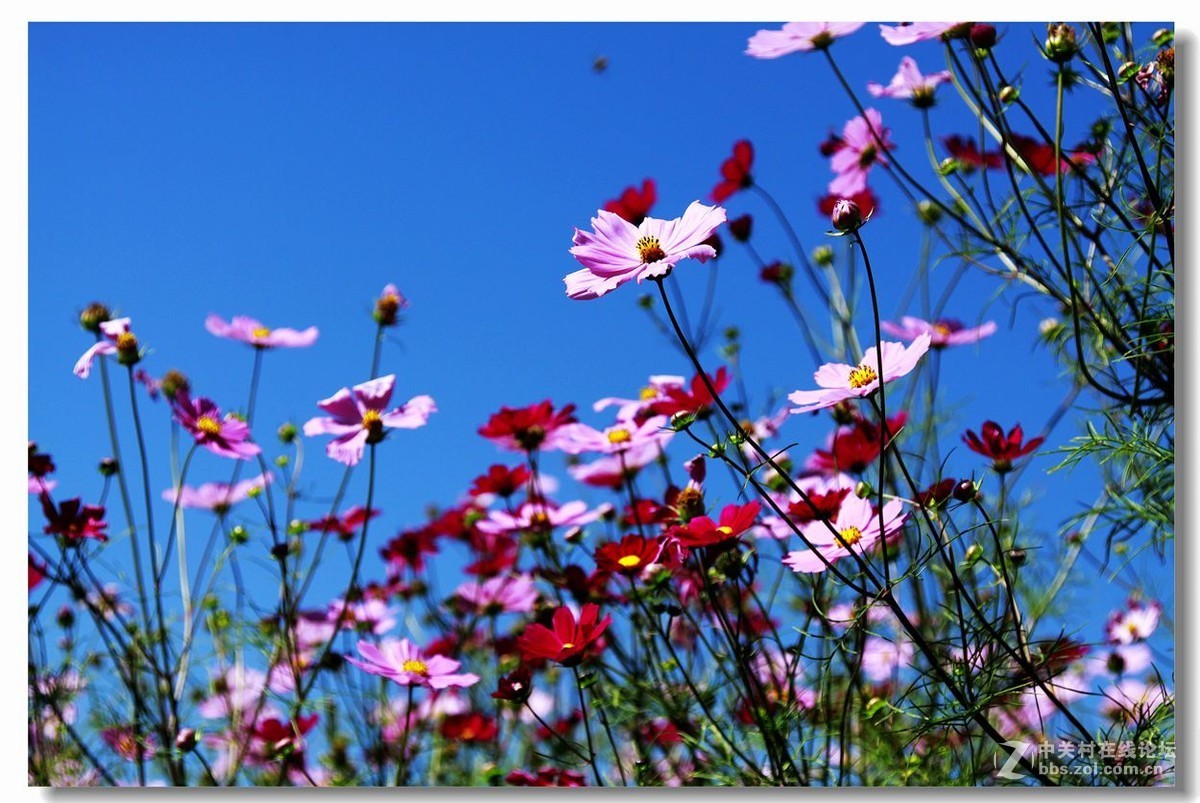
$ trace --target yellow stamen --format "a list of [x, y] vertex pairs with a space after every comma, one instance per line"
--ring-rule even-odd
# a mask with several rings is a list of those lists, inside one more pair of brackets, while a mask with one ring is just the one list
[[381, 413], [374, 409], [365, 411], [362, 418], [362, 428], [367, 429], [378, 428], [381, 424]]
[[662, 260], [666, 257], [666, 252], [664, 251], [658, 238], [653, 236], [643, 236], [637, 242], [636, 246], [639, 256], [643, 263], [650, 263]]
[[847, 547], [851, 546], [858, 542], [862, 537], [862, 533], [860, 529], [852, 526], [841, 530], [837, 538]]
[[610, 444], [617, 444], [629, 442], [631, 439], [631, 434], [627, 429], [621, 428], [610, 430], [607, 434], [607, 438]]
[[576, 645], [571, 642], [564, 642], [562, 645], [561, 650], [568, 650], [573, 649]]
[[733, 531], [731, 527], [722, 525], [716, 528], [717, 532], [719, 532], [727, 536], [732, 535]]
[[124, 332], [117, 336], [116, 345], [119, 351], [127, 351], [136, 350], [138, 343], [136, 336], [129, 332]]
[[206, 435], [215, 436], [219, 434], [221, 430], [221, 425], [217, 420], [210, 416], [201, 416], [196, 423], [196, 428]]
[[942, 323], [937, 323], [932, 328], [933, 332], [941, 336], [947, 336], [952, 333], [950, 328], [946, 325]]
[[641, 562], [641, 558], [636, 555], [627, 555], [618, 559], [618, 564], [627, 568], [637, 567]]
[[849, 382], [850, 388], [857, 390], [862, 388], [874, 382], [879, 378], [875, 368], [868, 365], [860, 365], [851, 371], [849, 377]]
[[259, 339], [268, 337], [271, 333], [270, 329], [263, 326], [255, 327], [251, 332], [251, 336], [254, 338]]
[[640, 401], [648, 401], [654, 399], [659, 395], [657, 389], [651, 386], [647, 386], [642, 388], [639, 394]]
[[403, 671], [424, 676], [428, 676], [429, 673], [427, 665], [424, 661], [414, 659], [410, 659], [403, 662], [401, 669]]

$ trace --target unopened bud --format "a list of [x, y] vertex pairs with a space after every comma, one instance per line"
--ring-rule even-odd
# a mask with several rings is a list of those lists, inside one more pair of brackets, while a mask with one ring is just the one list
[[1000, 101], [1005, 104], [1010, 104], [1016, 101], [1020, 94], [1018, 89], [1011, 85], [1004, 85], [999, 91], [998, 96]]
[[1064, 64], [1072, 60], [1078, 51], [1074, 27], [1064, 23], [1051, 23], [1048, 27], [1047, 37], [1045, 43], [1046, 56], [1055, 63]]
[[918, 203], [917, 208], [918, 217], [924, 224], [932, 226], [937, 224], [940, 220], [942, 216], [942, 211], [940, 206], [934, 202], [929, 200], [923, 200]]
[[814, 263], [821, 267], [830, 267], [834, 262], [834, 251], [829, 245], [821, 245], [813, 249], [812, 254], [812, 259]]
[[112, 457], [105, 457], [99, 462], [98, 469], [101, 475], [106, 477], [110, 477], [119, 473], [119, 465], [117, 460]]
[[188, 728], [183, 728], [178, 733], [175, 740], [175, 744], [176, 748], [185, 753], [189, 753], [196, 747], [197, 741], [197, 735], [194, 729]]
[[1015, 566], [1021, 566], [1026, 562], [1027, 558], [1026, 550], [1019, 548], [1013, 548], [1007, 551], [1007, 556], [1010, 562]]
[[235, 544], [245, 544], [249, 539], [249, 533], [245, 527], [241, 525], [235, 525], [229, 532], [228, 536], [230, 541]]
[[986, 23], [977, 23], [971, 27], [969, 34], [970, 41], [974, 47], [980, 50], [990, 50], [996, 44], [997, 38], [997, 32], [994, 26]]
[[292, 443], [298, 435], [298, 428], [293, 422], [286, 422], [277, 429], [277, 436], [281, 443], [286, 444]]
[[977, 491], [975, 484], [970, 480], [964, 479], [956, 485], [952, 493], [954, 499], [963, 502], [968, 502], [975, 499]]
[[854, 202], [848, 199], [840, 199], [835, 202], [831, 216], [831, 223], [837, 231], [847, 233], [857, 231], [864, 223], [860, 207]]
[[734, 240], [740, 242], [747, 242], [751, 236], [753, 222], [751, 215], [747, 214], [731, 220], [728, 223], [729, 231]]
[[107, 305], [100, 302], [93, 302], [86, 307], [80, 314], [79, 318], [80, 324], [84, 329], [96, 333], [100, 333], [100, 324], [111, 320], [111, 312]]

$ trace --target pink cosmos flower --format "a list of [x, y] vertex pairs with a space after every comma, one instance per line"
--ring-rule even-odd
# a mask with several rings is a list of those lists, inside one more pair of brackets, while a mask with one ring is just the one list
[[136, 355], [138, 346], [137, 339], [131, 332], [131, 318], [125, 317], [102, 322], [99, 326], [103, 338], [87, 349], [74, 366], [73, 373], [81, 379], [86, 379], [96, 358], [101, 355], [112, 355], [131, 350]]
[[863, 116], [856, 117], [846, 123], [842, 133], [842, 146], [831, 156], [830, 168], [838, 175], [828, 185], [828, 193], [839, 198], [848, 198], [867, 190], [867, 177], [870, 169], [876, 164], [888, 164], [884, 153], [896, 147], [890, 139], [890, 129], [883, 127], [881, 114], [873, 108], [867, 108]]
[[336, 599], [330, 603], [326, 619], [335, 626], [340, 624], [343, 629], [355, 630], [380, 635], [392, 629], [397, 623], [395, 616], [398, 609], [387, 604], [384, 600], [369, 597], [362, 600], [347, 604], [344, 600]]
[[602, 456], [591, 462], [569, 465], [567, 469], [573, 478], [582, 483], [596, 487], [619, 488], [623, 485], [626, 473], [634, 474], [640, 469], [658, 459], [666, 442], [665, 438], [661, 441], [645, 443], [617, 454]]
[[880, 33], [884, 40], [895, 46], [902, 46], [918, 42], [941, 38], [944, 35], [949, 34], [968, 23], [958, 22], [913, 22], [900, 24], [896, 26], [880, 25]]
[[907, 515], [900, 500], [890, 500], [883, 507], [883, 531], [880, 530], [880, 516], [868, 500], [850, 494], [845, 497], [837, 514], [831, 522], [835, 535], [825, 520], [814, 520], [800, 526], [804, 537], [816, 547], [820, 554], [808, 549], [791, 551], [782, 562], [797, 573], [814, 573], [826, 570], [826, 562], [832, 563], [855, 552], [863, 554], [882, 540], [890, 540], [899, 534]]
[[695, 200], [680, 218], [668, 221], [647, 217], [637, 227], [611, 212], [600, 209], [592, 220], [592, 233], [576, 229], [570, 252], [585, 268], [564, 277], [567, 295], [574, 300], [588, 300], [600, 297], [634, 278], [639, 283], [648, 278], [659, 278], [668, 275], [676, 263], [689, 257], [704, 262], [716, 256], [715, 248], [704, 243], [726, 219], [725, 209], [717, 206], [706, 206]]
[[879, 683], [891, 680], [899, 670], [910, 665], [915, 654], [915, 650], [911, 642], [904, 640], [898, 643], [886, 638], [872, 635], [867, 637], [863, 647], [862, 670], [865, 676], [874, 682]]
[[172, 407], [176, 420], [195, 437], [197, 444], [220, 456], [236, 459], [248, 459], [259, 454], [261, 450], [259, 446], [250, 441], [250, 430], [248, 424], [231, 413], [222, 416], [220, 410], [211, 399], [200, 397], [193, 399], [187, 393], [181, 393], [172, 400]]
[[1106, 626], [1109, 643], [1127, 645], [1147, 639], [1157, 628], [1161, 614], [1161, 604], [1154, 600], [1148, 604], [1136, 599], [1130, 599], [1126, 610], [1114, 612], [1110, 617]]
[[103, 740], [118, 756], [127, 761], [150, 760], [157, 750], [157, 742], [153, 734], [143, 733], [139, 737], [132, 726], [123, 725], [104, 729], [100, 734]]
[[315, 417], [306, 422], [303, 429], [305, 436], [334, 435], [334, 439], [326, 447], [327, 456], [350, 467], [360, 462], [366, 445], [383, 441], [386, 428], [417, 429], [427, 423], [430, 414], [437, 411], [435, 401], [428, 395], [414, 397], [400, 407], [385, 412], [394, 391], [395, 374], [357, 384], [353, 389], [343, 388], [329, 398], [318, 402], [318, 406], [334, 417]]
[[1149, 669], [1154, 662], [1149, 645], [1141, 642], [1123, 645], [1114, 645], [1110, 648], [1088, 657], [1085, 663], [1085, 673], [1090, 676], [1103, 675], [1137, 675]]
[[576, 423], [564, 428], [558, 448], [565, 453], [574, 455], [586, 453], [616, 454], [648, 444], [664, 445], [675, 434], [666, 428], [670, 419], [666, 416], [654, 416], [639, 424], [629, 421], [621, 421], [601, 431], [582, 423]]
[[242, 712], [243, 716], [249, 714], [263, 692], [266, 688], [267, 678], [261, 671], [246, 667], [231, 667], [223, 673], [217, 675], [212, 678], [214, 693], [199, 704], [198, 712], [203, 718], [227, 719], [237, 712]]
[[1128, 677], [1105, 689], [1102, 693], [1106, 699], [1100, 706], [1100, 713], [1116, 721], [1123, 721], [1131, 723], [1144, 720], [1162, 705], [1173, 703], [1173, 695], [1157, 683], [1150, 685]]
[[487, 518], [481, 520], [475, 525], [479, 531], [491, 535], [522, 530], [580, 526], [595, 521], [599, 515], [598, 511], [588, 509], [587, 503], [583, 501], [572, 501], [559, 506], [549, 502], [527, 502], [520, 507], [515, 515], [501, 510], [490, 511]]
[[903, 316], [898, 324], [886, 321], [881, 323], [881, 329], [888, 334], [910, 342], [924, 334], [929, 334], [931, 339], [930, 347], [936, 349], [953, 346], [975, 343], [988, 336], [994, 334], [997, 328], [995, 322], [989, 321], [980, 326], [972, 328], [965, 327], [960, 321], [952, 319], [942, 319], [932, 322], [910, 316]]
[[454, 595], [466, 602], [482, 613], [502, 612], [517, 613], [531, 613], [539, 596], [531, 578], [525, 574], [506, 577], [495, 577], [481, 582], [468, 582], [459, 586]]
[[[828, 363], [821, 366], [814, 374], [815, 381], [823, 389], [810, 391], [796, 391], [788, 396], [789, 400], [800, 406], [791, 409], [791, 413], [798, 414], [830, 407], [844, 400], [865, 397], [877, 390], [881, 382], [877, 372], [879, 365], [876, 348], [872, 346], [865, 351], [862, 361], [856, 366]], [[907, 375], [930, 347], [931, 336], [926, 333], [918, 336], [907, 348], [899, 343], [886, 341], [882, 342], [882, 354], [883, 382], [888, 382]]]
[[776, 58], [793, 53], [827, 49], [837, 39], [855, 32], [865, 24], [860, 22], [790, 22], [784, 24], [780, 31], [760, 30], [748, 40], [746, 54], [755, 58], [766, 59]]
[[235, 316], [228, 323], [217, 314], [210, 314], [205, 321], [206, 329], [214, 336], [240, 341], [261, 349], [280, 347], [294, 348], [311, 346], [316, 340], [319, 333], [317, 327], [310, 327], [302, 331], [286, 328], [270, 329], [257, 320], [246, 316]]
[[922, 75], [915, 60], [906, 55], [901, 61], [897, 72], [888, 86], [873, 82], [867, 84], [868, 91], [872, 96], [911, 100], [915, 107], [926, 108], [934, 104], [934, 91], [937, 86], [952, 79], [949, 71], [941, 71], [927, 75]]
[[629, 399], [614, 397], [607, 397], [597, 400], [593, 405], [593, 409], [598, 412], [610, 406], [618, 405], [616, 417], [620, 420], [627, 420], [634, 419], [656, 401], [662, 401], [668, 399], [666, 391], [671, 388], [682, 388], [687, 380], [683, 376], [673, 375], [654, 375], [649, 377], [647, 385], [642, 388], [637, 399]]
[[460, 666], [460, 662], [438, 655], [426, 656], [407, 639], [395, 640], [386, 638], [378, 646], [366, 641], [358, 642], [358, 651], [364, 660], [346, 657], [349, 663], [369, 673], [387, 678], [401, 685], [412, 686], [423, 686], [438, 690], [450, 687], [470, 687], [481, 679], [475, 674], [455, 674]]
[[174, 488], [164, 490], [162, 494], [163, 499], [182, 508], [209, 510], [219, 514], [226, 512], [230, 507], [250, 497], [253, 493], [262, 489], [273, 480], [273, 475], [269, 471], [255, 478], [244, 480], [233, 485], [219, 482], [205, 483], [197, 487], [182, 486], [177, 493]]

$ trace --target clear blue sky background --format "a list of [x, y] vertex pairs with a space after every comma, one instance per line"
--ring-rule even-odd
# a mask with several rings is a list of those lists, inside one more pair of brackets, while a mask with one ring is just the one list
[[[335, 389], [366, 380], [374, 329], [368, 311], [384, 283], [396, 282], [413, 303], [407, 322], [385, 352], [384, 372], [397, 372], [399, 398], [431, 393], [441, 410], [423, 430], [395, 435], [381, 450], [381, 507], [387, 512], [373, 540], [420, 520], [428, 504], [450, 505], [491, 461], [513, 461], [474, 432], [499, 405], [577, 401], [590, 424], [607, 423], [589, 411], [594, 398], [634, 393], [649, 374], [691, 372], [635, 305], [639, 290], [630, 285], [597, 302], [567, 300], [561, 277], [578, 267], [568, 253], [572, 232], [627, 185], [653, 176], [661, 195], [653, 215], [674, 218], [694, 199], [706, 200], [735, 139], [750, 138], [758, 149], [754, 174], [787, 210], [807, 248], [829, 241], [814, 205], [832, 174], [816, 146], [855, 113], [818, 54], [762, 62], [743, 55], [747, 36], [777, 23], [679, 24], [30, 25], [29, 433], [58, 463], [59, 496], [96, 497], [102, 484], [94, 465], [108, 450], [98, 381], [75, 379], [70, 368], [92, 339], [74, 323], [80, 308], [97, 298], [132, 316], [152, 374], [182, 367], [200, 392], [231, 408], [245, 404], [252, 350], [208, 335], [202, 324], [207, 313], [254, 315], [270, 326], [321, 327], [316, 347], [267, 353], [256, 426], [257, 439], [275, 455], [274, 428], [286, 418], [302, 424]], [[995, 319], [1001, 330], [980, 346], [945, 353], [941, 389], [956, 418], [940, 440], [952, 474], [982, 473], [983, 461], [960, 446], [960, 432], [988, 418], [1038, 431], [1067, 390], [1052, 359], [1036, 349], [1037, 321], [1055, 311], [1038, 299], [1017, 300], [988, 277], [971, 275], [946, 312], [962, 319]], [[726, 237], [727, 255], [720, 260], [720, 320], [743, 327], [746, 380], [759, 414], [768, 395], [811, 386], [813, 365], [782, 305], [743, 250]], [[879, 274], [885, 316], [893, 316], [918, 259], [919, 225], [896, 188], [877, 170], [872, 179], [883, 209], [864, 232]], [[1043, 476], [1053, 450], [1078, 431], [1082, 416], [1072, 414], [1054, 433], [1021, 484], [1039, 498], [1024, 529], [1032, 543], [1054, 544], [1058, 524], [1096, 494], [1094, 473]], [[869, 24], [834, 50], [854, 87], [890, 80], [902, 55], [912, 55], [927, 73], [944, 65], [939, 43], [893, 48]], [[1024, 71], [1026, 97], [1045, 101], [1051, 88], [1031, 39], [1045, 28], [1004, 23], [1000, 56], [1011, 72]], [[1104, 617], [1126, 595], [1091, 571], [1065, 627], [1099, 641]], [[874, 100], [908, 164], [927, 176], [918, 116], [904, 101]], [[786, 243], [759, 198], [743, 193], [728, 201], [731, 216], [753, 213], [759, 250], [765, 257], [789, 257]], [[168, 486], [166, 407], [146, 404], [156, 494]], [[933, 113], [937, 132], [973, 134], [977, 127], [946, 86]], [[311, 439], [306, 475], [323, 497], [331, 493], [340, 471]], [[827, 419], [804, 417], [784, 430], [801, 452], [825, 440]], [[231, 464], [202, 452], [188, 482], [227, 479]], [[675, 274], [690, 299], [701, 298], [708, 267], [686, 262]], [[1143, 568], [1155, 596], [1173, 604], [1170, 571]], [[1067, 142], [1084, 139], [1092, 114], [1070, 116]], [[361, 504], [366, 472], [360, 472], [347, 503]], [[934, 273], [937, 289], [957, 265], [949, 262]], [[125, 462], [134, 462], [133, 437], [124, 435]], [[165, 524], [171, 506], [159, 501], [158, 520]], [[603, 74], [592, 68], [600, 55], [610, 60]], [[109, 550], [120, 567], [127, 551]]]

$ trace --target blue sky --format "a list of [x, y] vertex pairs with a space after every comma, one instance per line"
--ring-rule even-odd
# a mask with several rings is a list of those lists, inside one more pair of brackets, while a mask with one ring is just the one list
[[[590, 424], [606, 423], [588, 409], [597, 397], [634, 394], [649, 374], [692, 372], [638, 309], [633, 285], [593, 303], [569, 301], [561, 277], [578, 267], [568, 253], [572, 232], [626, 186], [652, 176], [658, 183], [657, 217], [677, 217], [692, 199], [706, 200], [735, 139], [750, 138], [757, 148], [754, 174], [788, 212], [807, 248], [830, 242], [814, 205], [832, 174], [816, 146], [855, 113], [819, 55], [759, 61], [744, 56], [746, 37], [775, 23], [673, 24], [126, 25], [32, 24], [29, 30], [29, 436], [56, 456], [61, 497], [100, 493], [95, 461], [108, 453], [98, 382], [77, 380], [69, 369], [91, 340], [74, 321], [87, 302], [102, 299], [133, 319], [151, 374], [181, 367], [201, 393], [232, 409], [244, 404], [252, 358], [249, 348], [211, 337], [202, 326], [207, 313], [252, 315], [270, 326], [320, 327], [316, 347], [267, 353], [255, 433], [273, 455], [275, 425], [315, 415], [315, 401], [367, 378], [372, 342], [371, 302], [385, 283], [395, 282], [413, 303], [405, 324], [385, 352], [384, 371], [398, 373], [397, 397], [430, 393], [441, 410], [423, 430], [395, 435], [381, 451], [385, 514], [378, 538], [420, 520], [428, 504], [450, 505], [490, 462], [515, 462], [474, 432], [499, 405], [575, 401]], [[995, 279], [971, 273], [946, 313], [966, 320], [995, 319], [1001, 331], [981, 345], [944, 354], [942, 391], [955, 416], [940, 440], [953, 474], [981, 473], [982, 461], [961, 447], [959, 434], [988, 418], [1038, 431], [1066, 391], [1057, 365], [1035, 345], [1037, 321], [1055, 311], [1042, 301], [1002, 292]], [[768, 396], [810, 386], [814, 366], [780, 302], [742, 249], [728, 239], [720, 264], [720, 321], [743, 329], [743, 363], [755, 413], [762, 413]], [[872, 178], [883, 209], [864, 232], [878, 274], [885, 317], [894, 317], [918, 259], [919, 227], [901, 195], [878, 170]], [[1036, 497], [1029, 536], [1052, 544], [1059, 522], [1095, 495], [1093, 474], [1042, 476], [1055, 457], [1043, 453], [1021, 482]], [[891, 48], [868, 25], [833, 50], [853, 86], [889, 81], [901, 56], [911, 54], [926, 71], [943, 68], [940, 44]], [[1026, 25], [1002, 24], [1001, 57], [1012, 72], [1024, 71], [1026, 97], [1045, 103], [1051, 87]], [[918, 114], [899, 100], [869, 102], [883, 113], [905, 163], [928, 175]], [[743, 193], [728, 201], [729, 215], [754, 214], [758, 250], [766, 257], [789, 257], [787, 244], [759, 198]], [[168, 486], [165, 406], [145, 404], [158, 492]], [[977, 126], [945, 86], [932, 116], [937, 132], [973, 134]], [[321, 496], [330, 494], [340, 472], [313, 439], [306, 474]], [[784, 430], [801, 452], [824, 441], [826, 420], [804, 417]], [[1077, 612], [1098, 639], [1103, 617], [1125, 594], [1096, 579], [1104, 605]], [[695, 304], [702, 295], [709, 267], [685, 262], [673, 277]], [[228, 478], [229, 463], [203, 453], [196, 460], [189, 484]], [[1080, 141], [1092, 119], [1086, 108], [1069, 119], [1067, 142]], [[1079, 431], [1074, 414], [1049, 438], [1046, 453]], [[1165, 604], [1173, 601], [1169, 570], [1149, 574]], [[956, 268], [950, 261], [934, 271], [935, 289]], [[361, 472], [348, 500], [359, 505], [364, 493]], [[133, 461], [132, 435], [124, 435], [125, 462]], [[869, 315], [863, 314], [859, 332], [869, 338]]]

